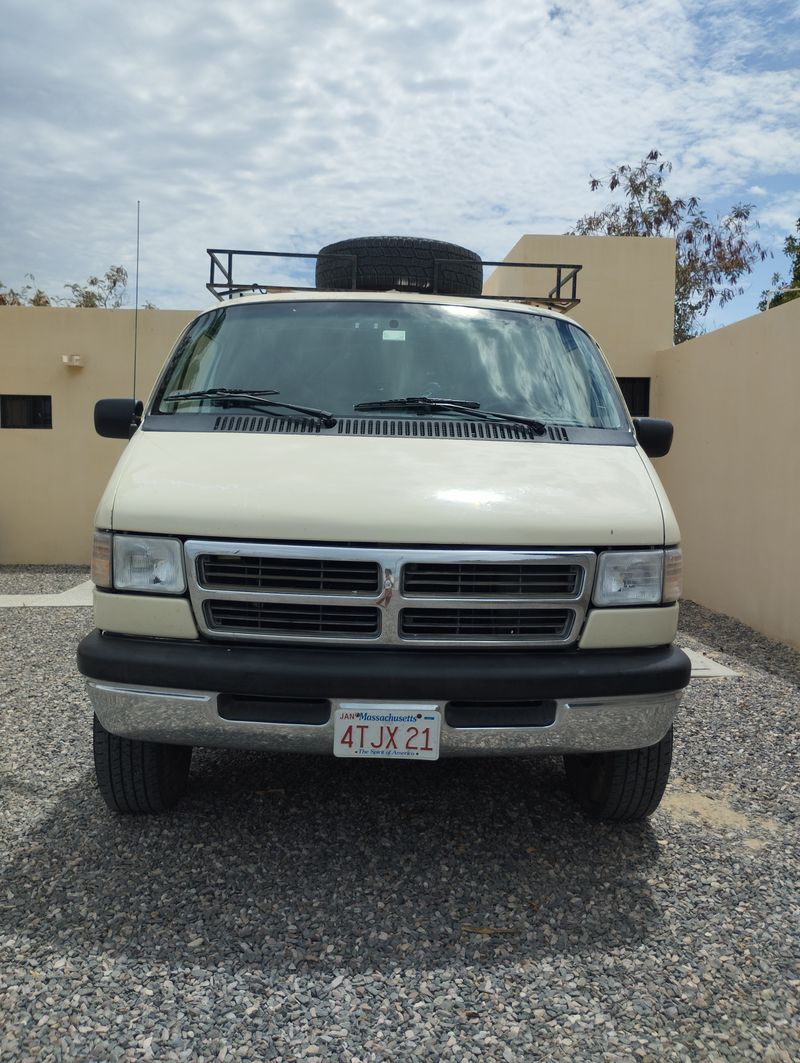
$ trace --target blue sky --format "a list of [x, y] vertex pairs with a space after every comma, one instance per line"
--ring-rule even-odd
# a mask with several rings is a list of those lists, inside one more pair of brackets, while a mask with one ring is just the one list
[[312, 251], [332, 239], [385, 232], [439, 237], [467, 245], [488, 258], [502, 258], [523, 233], [564, 232], [582, 215], [603, 205], [606, 193], [590, 193], [587, 179], [657, 148], [675, 165], [667, 188], [675, 195], [697, 195], [711, 217], [742, 201], [754, 203], [764, 246], [777, 253], [747, 281], [747, 293], [705, 319], [708, 328], [749, 315], [774, 270], [786, 270], [780, 249], [800, 212], [800, 4], [705, 0], [532, 0], [520, 6], [499, 0], [311, 0], [141, 1], [134, 6], [76, 0], [69, 4], [5, 0], [0, 55], [0, 145], [0, 282], [17, 286], [30, 271], [49, 292], [120, 262], [134, 273], [136, 200], [142, 200], [141, 297], [163, 307], [205, 306], [208, 245]]

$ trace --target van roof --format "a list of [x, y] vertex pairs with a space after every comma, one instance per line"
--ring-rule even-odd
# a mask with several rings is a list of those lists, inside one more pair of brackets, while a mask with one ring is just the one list
[[[312, 301], [397, 302], [404, 303], [440, 304], [486, 309], [494, 308], [542, 315], [562, 319], [568, 319], [566, 314], [533, 301], [505, 300], [500, 297], [477, 297], [435, 295], [404, 291], [337, 291], [293, 289], [288, 287], [263, 293], [239, 295], [225, 301], [223, 305], [232, 306], [243, 304]], [[208, 309], [219, 309], [220, 303], [216, 302]]]

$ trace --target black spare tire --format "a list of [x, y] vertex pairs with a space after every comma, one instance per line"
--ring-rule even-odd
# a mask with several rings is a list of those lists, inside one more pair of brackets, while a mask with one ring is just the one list
[[369, 291], [404, 290], [424, 293], [469, 296], [482, 294], [483, 272], [480, 255], [454, 244], [423, 238], [391, 236], [377, 236], [344, 240], [327, 245], [320, 250], [316, 266], [316, 288], [323, 290], [353, 290], [355, 269], [355, 289]]

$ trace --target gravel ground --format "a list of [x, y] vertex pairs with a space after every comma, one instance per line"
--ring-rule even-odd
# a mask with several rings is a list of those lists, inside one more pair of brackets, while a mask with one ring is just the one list
[[68, 565], [56, 566], [8, 565], [0, 567], [0, 595], [16, 595], [46, 593], [61, 593], [89, 579], [89, 566]]
[[202, 751], [196, 753], [189, 796], [176, 814], [145, 820], [110, 817], [93, 785], [89, 738], [90, 712], [73, 664], [75, 643], [92, 626], [89, 609], [3, 610], [0, 626], [0, 1060], [390, 1060], [760, 1060], [789, 1063], [800, 1056], [797, 748], [800, 656], [723, 617], [686, 605], [683, 642], [738, 670], [739, 677], [692, 683], [678, 728], [674, 780], [662, 807], [644, 827], [592, 825], [570, 804], [558, 759], [387, 764]]

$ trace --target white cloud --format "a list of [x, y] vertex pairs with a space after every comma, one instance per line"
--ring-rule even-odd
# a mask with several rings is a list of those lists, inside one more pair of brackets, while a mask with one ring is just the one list
[[[799, 66], [782, 61], [798, 46], [797, 28], [781, 5], [665, 0], [566, 0], [510, 5], [501, 0], [411, 0], [391, 7], [382, 0], [230, 0], [223, 6], [179, 0], [101, 7], [86, 0], [32, 7], [7, 2], [0, 56], [4, 110], [0, 123], [5, 158], [0, 186], [0, 280], [12, 285], [30, 270], [50, 290], [118, 262], [133, 266], [136, 200], [142, 199], [142, 293], [160, 305], [203, 305], [207, 246], [249, 246], [311, 251], [342, 236], [394, 231], [461, 241], [491, 258], [502, 257], [524, 231], [564, 231], [582, 214], [605, 203], [605, 193], [590, 194], [587, 179], [656, 147], [676, 164], [669, 188], [723, 209], [780, 174], [800, 193]], [[788, 205], [759, 212], [765, 225], [784, 231]]]
[[762, 223], [782, 235], [780, 241], [781, 245], [784, 237], [795, 230], [796, 223], [800, 220], [800, 191], [794, 190], [790, 192], [778, 194], [771, 197], [759, 213]]

